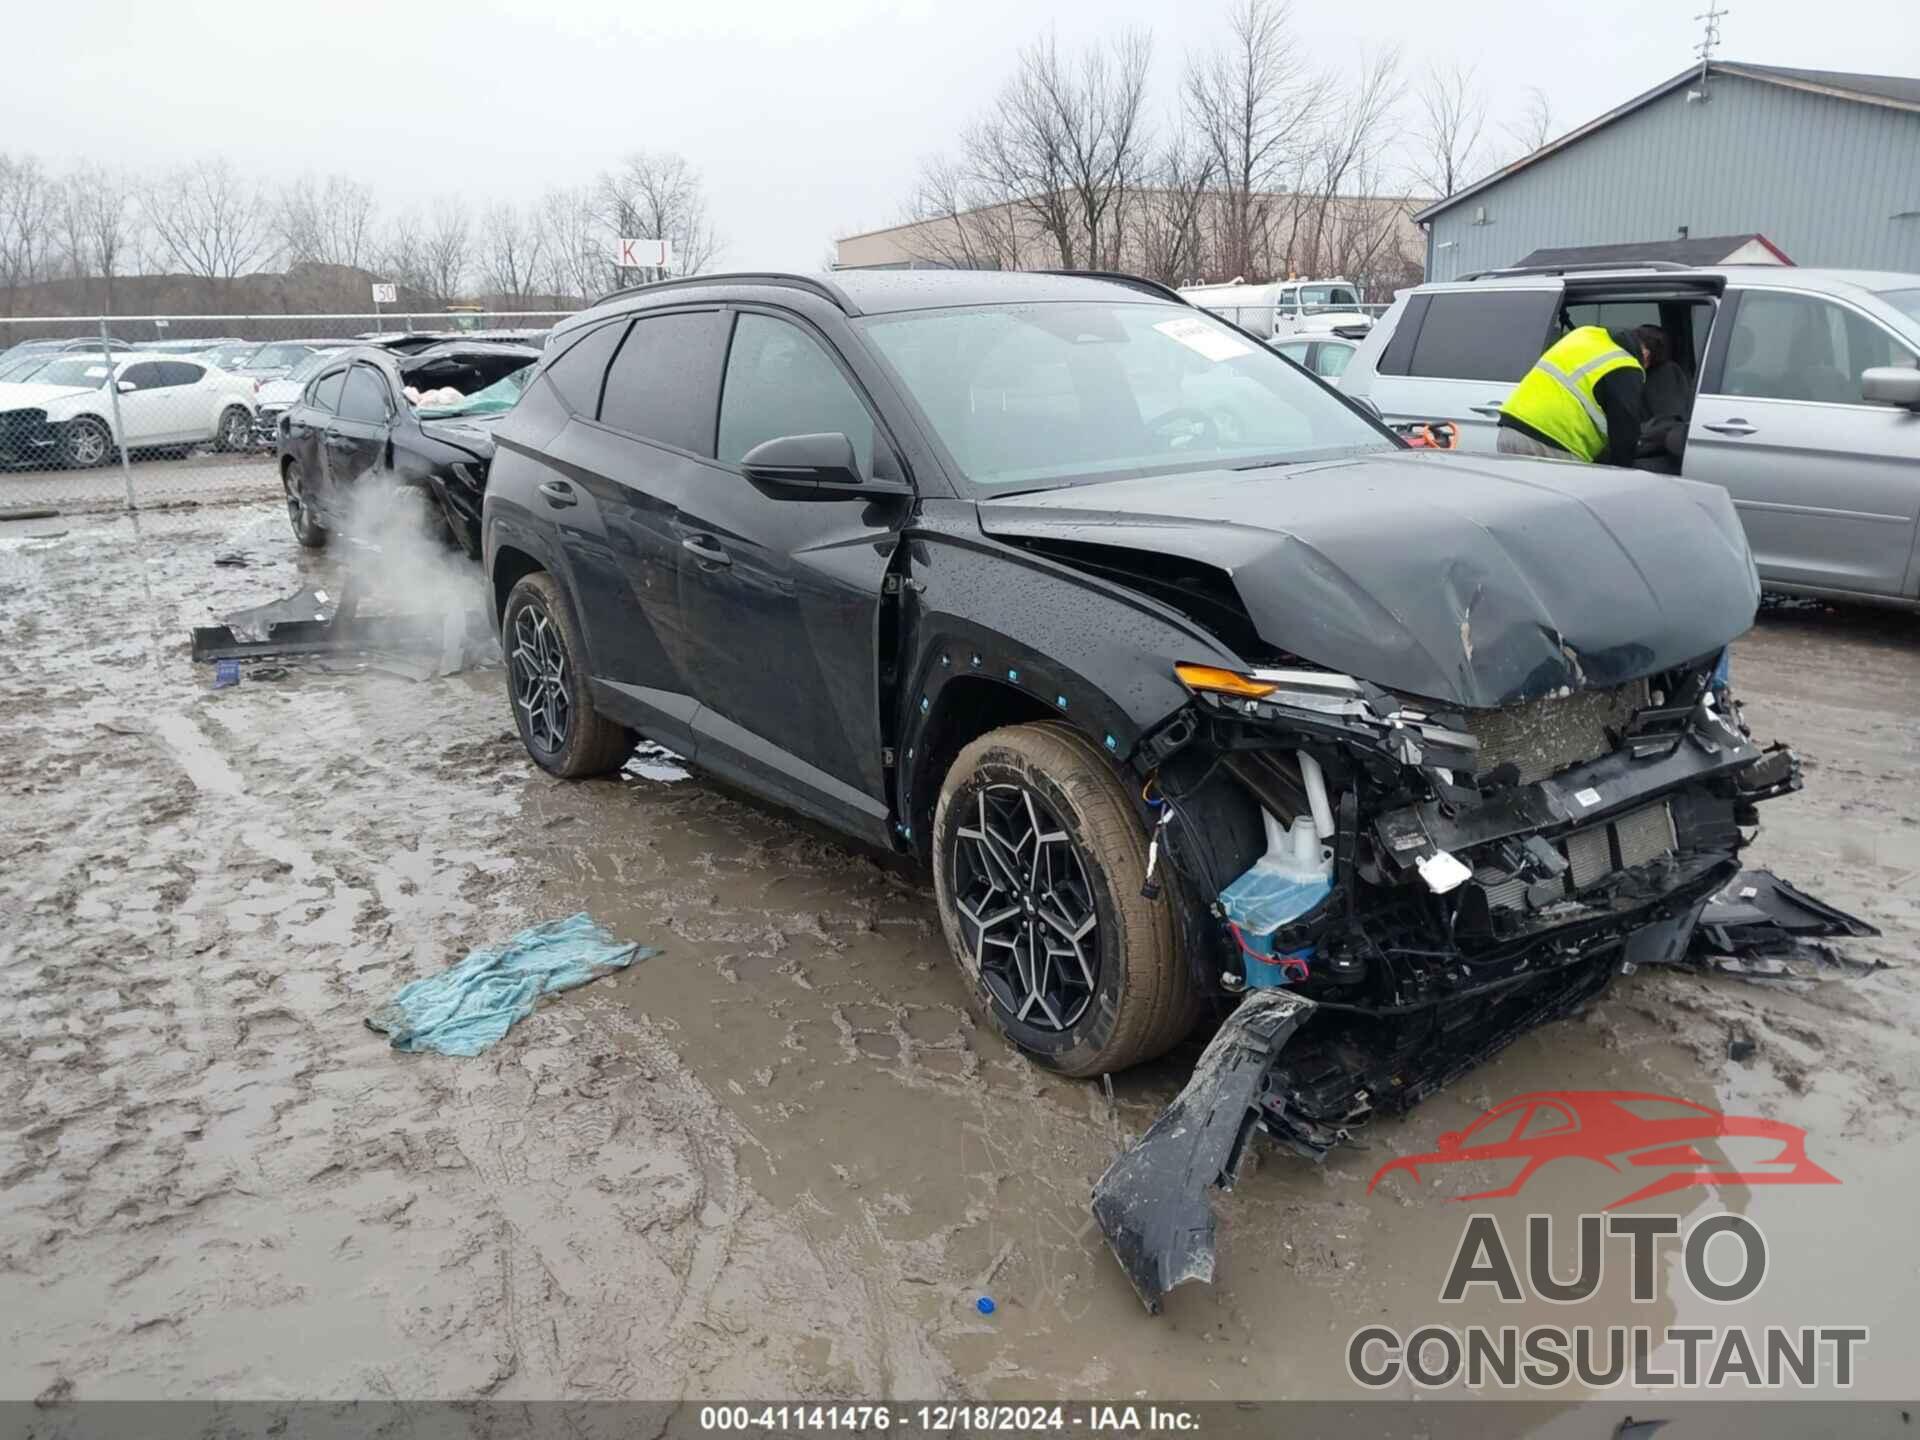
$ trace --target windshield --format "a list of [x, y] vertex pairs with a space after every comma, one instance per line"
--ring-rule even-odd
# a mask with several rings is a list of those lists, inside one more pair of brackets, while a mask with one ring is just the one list
[[1875, 292], [1878, 298], [1899, 310], [1910, 319], [1920, 322], [1920, 288], [1905, 288]]
[[246, 363], [248, 368], [262, 369], [293, 366], [312, 352], [307, 346], [290, 344], [280, 345], [269, 344], [259, 348]]
[[42, 352], [15, 358], [10, 361], [0, 362], [0, 382], [16, 383], [26, 379], [35, 372], [50, 363], [50, 357]]
[[1301, 287], [1300, 296], [1301, 305], [1309, 312], [1333, 309], [1350, 309], [1358, 305], [1357, 294], [1349, 287], [1328, 285], [1313, 285]]
[[49, 362], [33, 374], [32, 381], [36, 384], [89, 388], [97, 388], [104, 384], [110, 368], [104, 356], [76, 357], [66, 356]]
[[313, 352], [304, 360], [293, 368], [285, 378], [288, 381], [304, 381], [317, 374], [327, 360], [340, 352], [337, 348]]
[[492, 384], [473, 392], [457, 402], [447, 405], [418, 407], [417, 414], [423, 418], [446, 418], [463, 415], [502, 413], [516, 404], [535, 371], [535, 365], [528, 364]]
[[213, 364], [226, 369], [235, 368], [245, 359], [261, 347], [250, 343], [240, 343], [221, 346], [206, 353], [208, 358]]
[[889, 315], [857, 323], [918, 404], [967, 480], [996, 491], [1219, 467], [1254, 468], [1394, 445], [1377, 428], [1274, 354], [1199, 310], [1165, 305], [1117, 303], [1052, 303]]

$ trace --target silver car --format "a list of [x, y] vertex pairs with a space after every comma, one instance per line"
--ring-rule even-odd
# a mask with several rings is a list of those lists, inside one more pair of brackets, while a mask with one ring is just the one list
[[1648, 376], [1655, 414], [1667, 413], [1670, 442], [1645, 463], [1727, 488], [1742, 519], [1759, 573], [1769, 589], [1920, 609], [1920, 275], [1750, 265], [1702, 269], [1650, 263], [1639, 267], [1497, 272], [1405, 291], [1362, 344], [1340, 380], [1345, 393], [1376, 408], [1390, 423], [1444, 418], [1458, 424], [1462, 450], [1494, 451], [1499, 410], [1513, 387], [1564, 327], [1660, 325], [1671, 342], [1672, 364]]

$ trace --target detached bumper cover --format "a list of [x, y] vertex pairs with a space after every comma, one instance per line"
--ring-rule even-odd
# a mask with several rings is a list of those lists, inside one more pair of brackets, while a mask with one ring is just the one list
[[1212, 1187], [1231, 1188], [1248, 1135], [1259, 1119], [1264, 1075], [1282, 1047], [1316, 1007], [1308, 999], [1278, 991], [1260, 991], [1249, 996], [1215, 1035], [1182, 1092], [1133, 1146], [1116, 1159], [1094, 1188], [1092, 1209], [1114, 1252], [1149, 1312], [1159, 1314], [1165, 1292], [1188, 1280], [1212, 1280], [1215, 1260], [1215, 1219], [1205, 1192]]

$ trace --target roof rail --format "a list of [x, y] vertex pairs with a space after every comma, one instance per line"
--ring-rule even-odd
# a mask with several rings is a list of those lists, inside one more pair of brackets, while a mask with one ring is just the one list
[[1674, 261], [1653, 259], [1625, 259], [1613, 261], [1596, 261], [1546, 265], [1505, 267], [1473, 272], [1457, 277], [1461, 282], [1487, 278], [1503, 278], [1527, 276], [1546, 276], [1586, 272], [1628, 270], [1679, 271], [1694, 270], [1702, 267]]
[[842, 290], [815, 277], [787, 272], [765, 271], [761, 272], [726, 272], [714, 274], [674, 277], [622, 288], [608, 293], [594, 302], [594, 306], [641, 293], [652, 293], [670, 288], [727, 285], [771, 285], [805, 290], [827, 300], [848, 315], [859, 315], [859, 311]]
[[1043, 269], [1035, 273], [1068, 278], [1089, 278], [1122, 285], [1188, 306], [1193, 303], [1173, 288], [1161, 282], [1124, 272], [1100, 270]]

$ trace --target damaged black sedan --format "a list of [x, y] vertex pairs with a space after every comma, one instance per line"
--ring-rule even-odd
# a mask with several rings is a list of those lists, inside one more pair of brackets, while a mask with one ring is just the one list
[[301, 546], [323, 548], [334, 530], [370, 516], [369, 504], [409, 490], [426, 496], [445, 539], [478, 558], [480, 511], [493, 451], [491, 426], [512, 407], [541, 352], [532, 345], [493, 341], [437, 340], [413, 351], [367, 345], [337, 350], [317, 366], [274, 422], [273, 437], [290, 523]]
[[1752, 623], [1759, 591], [1741, 527], [1723, 490], [1649, 474], [1411, 450], [1336, 392], [1161, 286], [1121, 277], [912, 273], [711, 277], [626, 291], [557, 329], [520, 404], [499, 427], [483, 527], [516, 724], [533, 759], [561, 776], [617, 770], [642, 734], [737, 783], [929, 866], [947, 939], [984, 1009], [1023, 1052], [1067, 1074], [1096, 1076], [1165, 1052], [1205, 1018], [1225, 1019], [1182, 1098], [1099, 1183], [1093, 1209], [1146, 1304], [1214, 1263], [1207, 1187], [1227, 1179], [1256, 1129], [1303, 1155], [1321, 1155], [1373, 1112], [1402, 1108], [1602, 989], [1616, 970], [1682, 950], [1705, 901], [1732, 873], [1759, 803], [1799, 785], [1792, 753], [1756, 744], [1727, 685], [1726, 647]]

